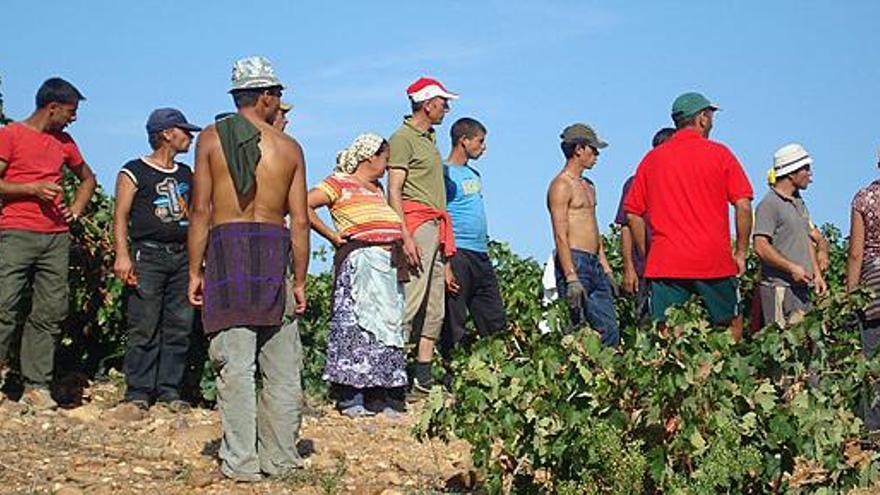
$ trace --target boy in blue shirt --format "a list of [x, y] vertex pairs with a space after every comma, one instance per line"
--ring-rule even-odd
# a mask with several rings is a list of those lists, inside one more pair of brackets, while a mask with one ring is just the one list
[[507, 328], [504, 306], [500, 294], [496, 274], [488, 255], [488, 241], [487, 224], [483, 201], [480, 175], [468, 162], [477, 159], [485, 152], [486, 128], [473, 118], [462, 118], [455, 122], [451, 129], [452, 148], [444, 166], [444, 174], [448, 212], [451, 217], [457, 250], [455, 254], [446, 264], [446, 310], [441, 338], [441, 351], [448, 359], [453, 348], [460, 344], [467, 334], [465, 324], [469, 310], [481, 337]]

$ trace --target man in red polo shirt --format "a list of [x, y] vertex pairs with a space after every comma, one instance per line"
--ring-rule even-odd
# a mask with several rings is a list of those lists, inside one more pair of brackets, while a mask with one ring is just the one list
[[[43, 83], [36, 95], [36, 110], [25, 120], [0, 129], [0, 194], [3, 204], [0, 214], [0, 360], [6, 361], [10, 342], [16, 326], [16, 313], [30, 274], [32, 278], [32, 305], [23, 330], [20, 355], [21, 372], [26, 387], [21, 400], [38, 410], [57, 406], [48, 392], [54, 365], [54, 354], [62, 323], [68, 312], [68, 225], [82, 214], [96, 187], [95, 176], [85, 163], [73, 139], [62, 130], [75, 120], [79, 102], [85, 98], [71, 83], [59, 78], [52, 78]], [[63, 203], [62, 172], [66, 165], [81, 181], [69, 206]]]
[[[742, 328], [737, 278], [744, 273], [752, 220], [751, 210], [752, 188], [738, 160], [724, 145], [708, 139], [717, 106], [698, 93], [685, 93], [676, 99], [672, 108], [672, 115], [677, 131], [666, 143], [650, 151], [639, 165], [631, 188], [623, 204], [639, 252], [644, 253], [646, 217], [652, 232], [651, 248], [648, 253], [645, 275], [651, 282], [651, 312], [654, 319], [663, 323], [667, 308], [684, 302], [694, 293], [705, 303], [713, 324], [729, 325], [735, 339], [741, 338]], [[736, 248], [731, 252], [729, 205], [733, 205], [736, 213]]]

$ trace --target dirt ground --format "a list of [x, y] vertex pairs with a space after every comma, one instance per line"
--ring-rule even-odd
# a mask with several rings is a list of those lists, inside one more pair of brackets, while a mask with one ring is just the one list
[[306, 467], [282, 478], [251, 484], [236, 483], [217, 476], [217, 453], [221, 433], [218, 412], [205, 409], [194, 409], [185, 413], [175, 413], [159, 406], [145, 413], [119, 403], [120, 388], [112, 384], [98, 384], [84, 388], [82, 406], [37, 413], [10, 399], [0, 404], [0, 494], [82, 494], [324, 494], [341, 493], [380, 494], [435, 493], [467, 484], [472, 475], [467, 443], [418, 442], [409, 432], [420, 411], [419, 403], [411, 405], [410, 413], [398, 418], [378, 417], [351, 419], [341, 416], [326, 404], [311, 409], [304, 418], [298, 447], [305, 456]]

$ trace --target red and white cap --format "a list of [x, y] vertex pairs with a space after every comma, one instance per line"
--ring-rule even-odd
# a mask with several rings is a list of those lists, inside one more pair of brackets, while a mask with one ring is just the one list
[[407, 89], [407, 94], [410, 99], [416, 103], [425, 101], [435, 97], [442, 97], [448, 99], [456, 99], [459, 97], [457, 94], [449, 92], [440, 82], [435, 79], [422, 77], [411, 84]]

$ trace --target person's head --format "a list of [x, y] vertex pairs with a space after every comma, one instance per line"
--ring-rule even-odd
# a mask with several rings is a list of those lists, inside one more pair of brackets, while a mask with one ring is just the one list
[[700, 93], [692, 92], [688, 92], [677, 97], [673, 103], [671, 114], [672, 119], [677, 129], [690, 128], [695, 129], [705, 137], [709, 136], [713, 126], [714, 112], [720, 108]]
[[656, 132], [652, 140], [652, 147], [656, 148], [667, 141], [677, 131], [673, 128], [666, 127], [662, 128]]
[[201, 127], [189, 123], [182, 112], [173, 108], [159, 108], [150, 113], [146, 126], [149, 144], [153, 150], [158, 150], [163, 147], [167, 147], [175, 153], [184, 153], [188, 151], [193, 137], [193, 133], [201, 131]]
[[781, 184], [779, 182], [787, 182], [797, 190], [805, 190], [812, 181], [812, 174], [811, 170], [812, 158], [804, 148], [800, 144], [792, 143], [779, 148], [774, 154], [774, 165], [768, 173], [768, 181], [773, 185]]
[[282, 101], [280, 104], [273, 122], [272, 125], [280, 131], [284, 132], [286, 126], [289, 122], [287, 115], [292, 108], [292, 104]]
[[445, 87], [437, 80], [423, 77], [412, 83], [406, 90], [411, 104], [411, 108], [413, 115], [422, 114], [433, 126], [442, 123], [444, 117], [450, 109], [449, 104], [449, 100], [453, 100], [459, 97], [457, 94], [447, 91]]
[[238, 60], [233, 64], [231, 93], [236, 107], [239, 111], [247, 109], [266, 122], [270, 124], [274, 122], [281, 103], [281, 98], [284, 87], [281, 81], [275, 74], [272, 65], [266, 58], [258, 56]]
[[599, 138], [596, 133], [590, 126], [580, 123], [576, 123], [565, 128], [560, 136], [562, 141], [561, 148], [567, 161], [571, 161], [575, 162], [584, 169], [589, 169], [596, 163], [601, 149], [605, 148], [608, 144]]
[[459, 119], [451, 126], [450, 133], [451, 141], [453, 149], [460, 148], [464, 153], [468, 160], [476, 160], [485, 152], [486, 148], [485, 142], [487, 131], [484, 125], [473, 118], [465, 117]]
[[380, 135], [373, 133], [365, 133], [360, 135], [346, 148], [337, 152], [335, 171], [339, 173], [352, 174], [356, 172], [362, 172], [369, 180], [375, 180], [381, 177], [385, 172], [389, 155], [389, 146], [387, 141]]
[[75, 86], [63, 79], [55, 77], [45, 81], [37, 91], [35, 100], [37, 112], [44, 114], [47, 118], [47, 130], [56, 131], [61, 131], [69, 124], [76, 121], [79, 102], [86, 99]]

